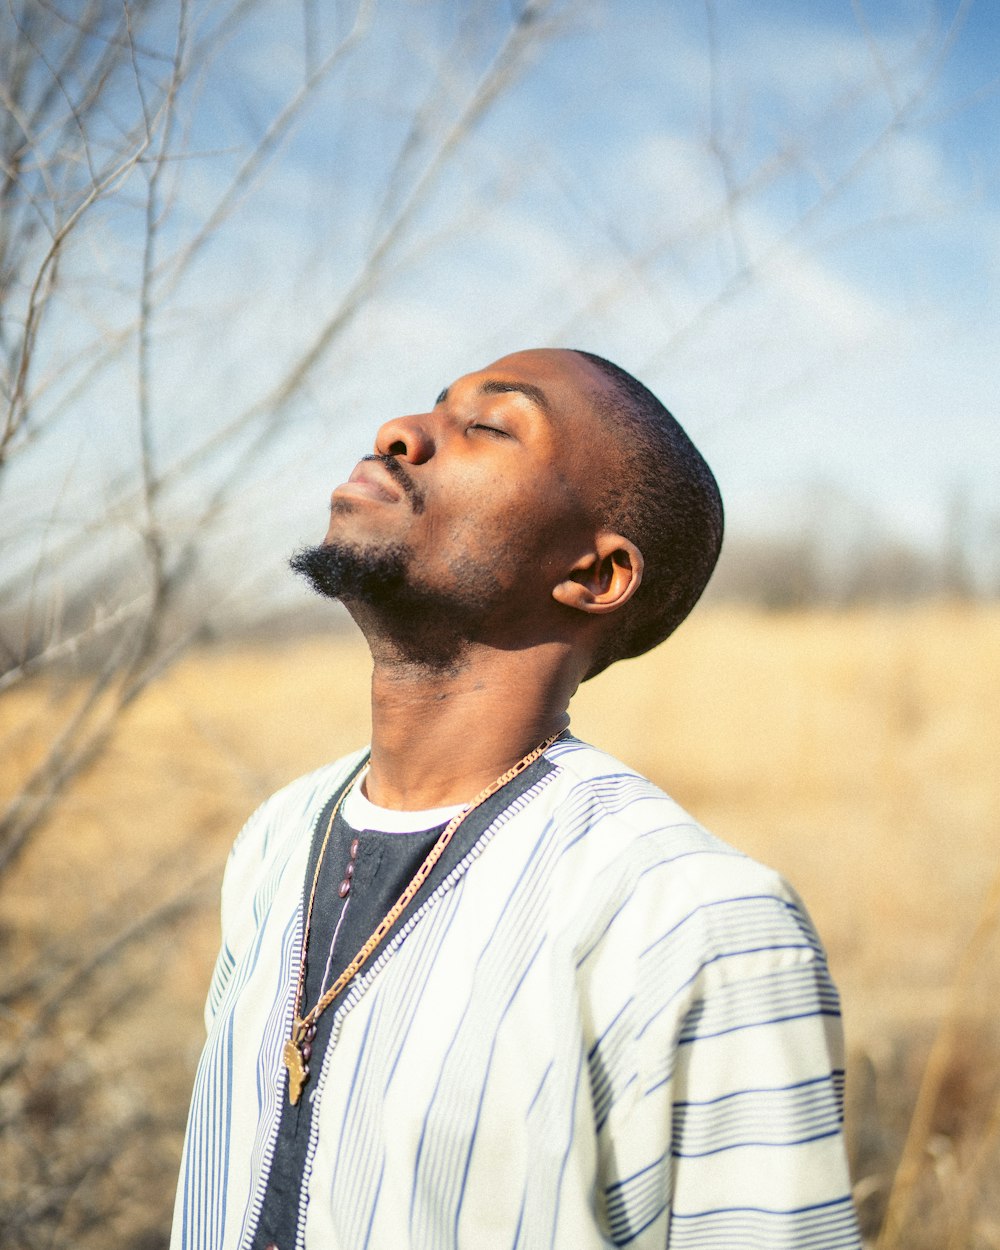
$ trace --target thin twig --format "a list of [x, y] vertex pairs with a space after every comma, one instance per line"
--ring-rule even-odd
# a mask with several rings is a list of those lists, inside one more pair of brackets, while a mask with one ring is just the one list
[[106, 615], [100, 616], [90, 625], [63, 639], [48, 644], [40, 651], [0, 674], [0, 693], [28, 677], [33, 676], [41, 669], [62, 660], [75, 656], [91, 642], [118, 628], [122, 623], [135, 616], [149, 604], [149, 596], [145, 594], [118, 606]]
[[961, 1032], [962, 1008], [972, 976], [1000, 919], [1000, 873], [991, 885], [974, 931], [962, 956], [951, 987], [950, 1005], [942, 1020], [933, 1042], [923, 1073], [901, 1158], [893, 1180], [884, 1221], [877, 1243], [877, 1250], [894, 1250], [903, 1244], [902, 1237], [933, 1124], [933, 1118], [950, 1061]]
[[44, 302], [44, 289], [63, 244], [89, 209], [122, 181], [141, 160], [148, 146], [148, 139], [144, 139], [137, 149], [117, 165], [103, 180], [95, 184], [62, 225], [57, 229], [33, 279], [28, 301], [25, 325], [14, 384], [3, 429], [0, 433], [0, 466], [5, 461], [11, 441], [16, 435], [25, 415], [23, 404], [27, 378]]
[[224, 193], [200, 228], [178, 253], [163, 263], [154, 276], [163, 281], [163, 290], [168, 293], [175, 288], [195, 257], [244, 198], [267, 163], [286, 140], [304, 108], [321, 84], [364, 33], [375, 0], [363, 0], [351, 31], [324, 59], [270, 123], [264, 134], [233, 177]]

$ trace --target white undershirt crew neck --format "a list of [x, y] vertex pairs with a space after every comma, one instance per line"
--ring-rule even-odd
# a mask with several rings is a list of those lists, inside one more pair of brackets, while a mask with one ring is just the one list
[[362, 791], [367, 769], [357, 779], [344, 799], [341, 809], [341, 814], [345, 822], [355, 831], [373, 830], [397, 834], [410, 834], [424, 831], [446, 823], [466, 808], [464, 804], [414, 811], [402, 811], [381, 807], [372, 803]]

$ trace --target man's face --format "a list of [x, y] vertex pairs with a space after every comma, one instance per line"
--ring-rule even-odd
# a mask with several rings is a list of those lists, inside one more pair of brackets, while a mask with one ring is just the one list
[[435, 603], [501, 630], [512, 622], [536, 619], [555, 610], [550, 590], [586, 551], [595, 529], [594, 507], [608, 450], [591, 398], [607, 386], [590, 362], [570, 351], [539, 350], [514, 354], [451, 384], [429, 412], [389, 420], [378, 432], [374, 450], [332, 494], [330, 526], [323, 546], [344, 578], [324, 590], [349, 602], [365, 600], [376, 606], [380, 593], [400, 601]]

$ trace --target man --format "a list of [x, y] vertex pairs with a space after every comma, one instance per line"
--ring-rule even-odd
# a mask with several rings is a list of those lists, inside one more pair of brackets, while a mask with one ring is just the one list
[[842, 1146], [840, 1013], [821, 947], [797, 898], [778, 877], [714, 839], [648, 781], [568, 734], [567, 703], [579, 683], [619, 659], [649, 649], [679, 625], [706, 585], [721, 545], [722, 508], [713, 476], [682, 430], [646, 388], [612, 364], [583, 352], [519, 352], [454, 382], [426, 413], [387, 422], [368, 456], [333, 493], [327, 539], [292, 560], [319, 592], [344, 601], [373, 653], [371, 748], [292, 783], [256, 812], [233, 847], [223, 890], [223, 943], [206, 1009], [209, 1035], [196, 1080], [176, 1207], [174, 1247], [326, 1250], [509, 1247], [858, 1247]]

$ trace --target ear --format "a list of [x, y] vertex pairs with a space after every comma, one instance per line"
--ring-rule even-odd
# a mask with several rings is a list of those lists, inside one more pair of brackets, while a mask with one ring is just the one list
[[589, 614], [601, 615], [620, 609], [632, 598], [641, 583], [644, 566], [642, 554], [634, 544], [619, 534], [600, 532], [593, 548], [572, 567], [567, 578], [553, 586], [552, 595], [557, 602]]

